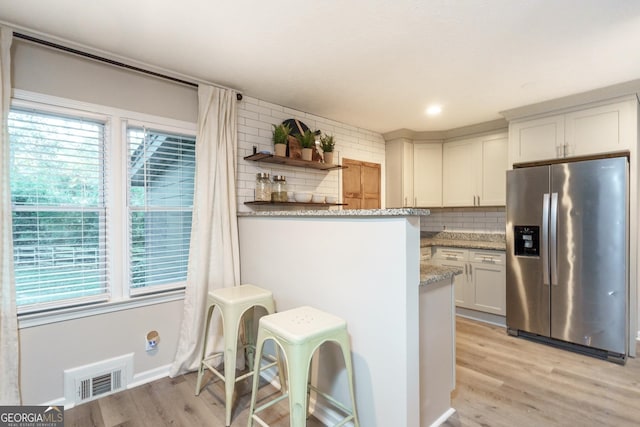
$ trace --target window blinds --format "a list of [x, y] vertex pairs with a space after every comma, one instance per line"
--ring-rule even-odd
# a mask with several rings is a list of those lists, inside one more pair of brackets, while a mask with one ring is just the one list
[[104, 124], [95, 121], [24, 110], [12, 109], [8, 119], [11, 151], [11, 178], [13, 233], [17, 305], [22, 308], [36, 305], [40, 308], [49, 306], [70, 305], [69, 300], [92, 301], [108, 298], [106, 235]]
[[131, 294], [154, 292], [184, 283], [186, 279], [190, 240], [194, 184], [195, 160], [195, 137], [167, 133], [143, 128], [129, 127], [127, 133], [129, 168], [129, 190], [130, 264]]

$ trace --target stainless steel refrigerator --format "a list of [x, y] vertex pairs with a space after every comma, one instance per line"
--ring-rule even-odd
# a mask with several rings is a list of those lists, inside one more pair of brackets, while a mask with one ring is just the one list
[[629, 271], [628, 239], [629, 185], [628, 161], [625, 156], [514, 169], [507, 172], [506, 240], [507, 328], [510, 335], [522, 335], [623, 363], [628, 353]]

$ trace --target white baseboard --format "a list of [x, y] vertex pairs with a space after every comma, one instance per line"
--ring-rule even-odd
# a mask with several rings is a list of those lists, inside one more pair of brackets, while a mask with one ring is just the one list
[[69, 409], [75, 405], [71, 405], [68, 408], [65, 404], [65, 399], [66, 398], [62, 397], [57, 399], [56, 399], [46, 402], [40, 404], [40, 406], [65, 406], [65, 409]]
[[456, 412], [454, 408], [450, 408], [444, 413], [436, 420], [431, 424], [431, 427], [437, 427], [444, 423], [445, 422]]
[[167, 364], [156, 368], [133, 375], [132, 381], [127, 386], [127, 390], [153, 381], [169, 376], [171, 364]]

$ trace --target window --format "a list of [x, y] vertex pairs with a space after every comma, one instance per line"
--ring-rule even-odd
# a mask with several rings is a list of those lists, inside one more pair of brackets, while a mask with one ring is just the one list
[[13, 233], [17, 303], [20, 314], [99, 302], [126, 300], [134, 296], [184, 288], [189, 254], [195, 166], [195, 145], [194, 128], [191, 124], [167, 119], [168, 124], [156, 124], [162, 119], [143, 115], [134, 120], [123, 117], [137, 114], [92, 105], [94, 113], [15, 100], [9, 115]]
[[194, 183], [195, 159], [195, 138], [189, 136], [170, 134], [142, 128], [130, 127], [127, 130], [128, 153], [130, 245], [131, 256], [130, 279], [132, 293], [153, 291], [185, 281], [186, 277], [190, 238]]
[[107, 271], [107, 259], [105, 247], [106, 224], [104, 155], [105, 127], [103, 123], [77, 118], [13, 109], [8, 116], [11, 152], [11, 180], [14, 252], [17, 302], [18, 306], [54, 305], [62, 300], [94, 300], [108, 298]]

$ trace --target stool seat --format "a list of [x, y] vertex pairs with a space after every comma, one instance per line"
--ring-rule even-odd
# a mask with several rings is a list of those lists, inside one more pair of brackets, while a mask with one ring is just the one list
[[209, 293], [208, 296], [211, 300], [215, 301], [221, 304], [238, 304], [243, 305], [248, 303], [253, 304], [257, 302], [265, 302], [269, 303], [269, 300], [272, 299], [272, 292], [250, 284], [217, 289]]
[[[255, 339], [252, 332], [252, 316], [245, 316], [244, 320], [245, 336], [248, 342], [244, 347], [248, 354], [247, 358], [249, 367], [249, 372], [236, 378], [236, 360], [240, 323], [245, 313], [255, 307], [263, 307], [268, 314], [275, 312], [273, 297], [270, 291], [248, 284], [218, 289], [208, 293], [204, 335], [202, 339], [202, 354], [199, 366], [195, 394], [199, 395], [206, 368], [225, 383], [225, 404], [226, 426], [230, 426], [235, 383], [254, 374], [255, 369], [262, 370], [274, 366], [276, 361], [261, 367], [260, 363], [262, 358], [256, 359], [255, 365], [253, 354], [255, 347]], [[212, 315], [215, 307], [220, 311], [223, 332], [224, 350], [208, 356], [206, 354]], [[222, 356], [224, 365], [224, 373], [222, 373], [213, 365], [212, 360]], [[285, 382], [281, 375], [280, 382]]]
[[346, 321], [336, 316], [308, 306], [304, 306], [266, 316], [260, 320], [260, 324], [262, 328], [266, 328], [277, 334], [279, 338], [295, 344], [301, 344], [311, 339], [326, 336], [332, 336], [334, 331], [342, 329], [346, 329]]
[[[256, 408], [258, 375], [254, 375], [248, 423], [249, 427], [256, 421], [263, 426], [268, 425], [256, 414], [259, 412], [288, 397], [289, 399], [290, 425], [296, 427], [306, 425], [309, 390], [311, 389], [345, 414], [343, 419], [336, 425], [341, 426], [352, 420], [355, 427], [359, 427], [353, 382], [353, 372], [349, 340], [346, 321], [338, 317], [309, 306], [305, 306], [261, 317], [259, 321], [258, 336], [256, 343], [256, 364], [261, 357], [264, 344], [267, 340], [272, 340], [278, 345], [274, 346], [284, 353], [283, 359], [286, 363], [288, 386], [286, 392], [282, 386], [283, 394]], [[350, 409], [309, 383], [309, 370], [312, 358], [317, 348], [327, 341], [332, 341], [338, 344], [344, 358], [351, 401]], [[282, 366], [278, 364], [279, 373], [282, 378]]]

